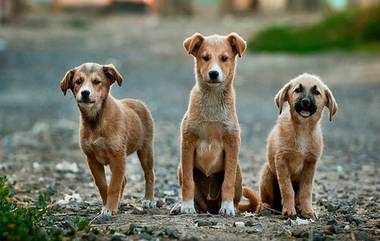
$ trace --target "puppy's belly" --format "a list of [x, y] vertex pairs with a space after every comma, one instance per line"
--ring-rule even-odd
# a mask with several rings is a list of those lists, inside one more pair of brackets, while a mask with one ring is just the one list
[[206, 176], [209, 176], [216, 173], [224, 170], [224, 158], [223, 143], [215, 141], [210, 142], [206, 140], [198, 141], [195, 156], [195, 167], [202, 171]]

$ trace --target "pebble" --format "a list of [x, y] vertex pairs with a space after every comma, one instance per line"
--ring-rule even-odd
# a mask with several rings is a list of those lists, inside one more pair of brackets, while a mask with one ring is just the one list
[[197, 219], [196, 221], [195, 219], [195, 223], [198, 227], [209, 226], [214, 226], [218, 224], [218, 220], [216, 219]]
[[264, 210], [259, 211], [258, 216], [270, 216], [271, 215], [271, 211], [267, 209], [262, 209]]
[[165, 234], [169, 236], [170, 238], [174, 238], [177, 239], [181, 238], [181, 234], [180, 231], [179, 231], [174, 227], [167, 227], [165, 230]]
[[364, 231], [358, 231], [360, 232], [355, 232], [355, 237], [357, 241], [372, 241], [372, 240], [374, 241], [375, 239], [372, 239], [368, 233]]
[[234, 227], [239, 228], [244, 228], [245, 227], [245, 223], [243, 222], [239, 221], [234, 223]]

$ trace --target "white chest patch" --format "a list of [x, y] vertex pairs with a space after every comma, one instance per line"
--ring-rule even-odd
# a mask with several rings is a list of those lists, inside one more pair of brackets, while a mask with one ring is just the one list
[[206, 140], [199, 140], [197, 146], [196, 150], [195, 163], [195, 167], [199, 169], [207, 176], [211, 175], [215, 173], [223, 170], [224, 163], [223, 156], [223, 143], [215, 141], [210, 142]]

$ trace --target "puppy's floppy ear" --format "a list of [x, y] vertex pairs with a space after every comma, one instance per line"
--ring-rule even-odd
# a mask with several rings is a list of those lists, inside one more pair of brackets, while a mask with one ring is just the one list
[[64, 95], [66, 95], [68, 89], [71, 89], [73, 85], [73, 79], [76, 69], [74, 68], [72, 69], [71, 69], [66, 73], [64, 77], [61, 81], [60, 83], [60, 87]]
[[111, 85], [116, 81], [119, 86], [121, 86], [123, 79], [122, 75], [121, 75], [113, 64], [106, 64], [108, 65], [103, 65], [103, 71], [106, 77], [106, 78], [110, 80], [110, 85]]
[[200, 33], [195, 33], [190, 37], [186, 38], [183, 43], [183, 45], [187, 52], [195, 57], [202, 44], [205, 39], [203, 35]]
[[230, 44], [234, 53], [240, 57], [241, 57], [244, 52], [245, 51], [247, 46], [246, 42], [241, 36], [236, 33], [232, 32], [227, 36], [227, 40]]
[[279, 115], [280, 113], [281, 115], [284, 102], [288, 100], [288, 92], [291, 87], [291, 85], [289, 82], [282, 87], [276, 95], [274, 99], [274, 101], [276, 105], [279, 110]]
[[329, 110], [329, 121], [332, 121], [332, 119], [335, 115], [338, 109], [338, 107], [335, 98], [332, 93], [330, 89], [326, 86], [325, 87], [326, 105], [326, 106]]

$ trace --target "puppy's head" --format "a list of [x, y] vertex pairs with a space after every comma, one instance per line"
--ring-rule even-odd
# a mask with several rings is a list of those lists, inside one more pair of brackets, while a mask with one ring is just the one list
[[101, 65], [94, 63], [85, 63], [81, 65], [69, 70], [61, 81], [60, 83], [61, 89], [64, 95], [66, 96], [67, 90], [71, 90], [76, 100], [78, 105], [81, 110], [97, 112], [101, 107], [105, 99], [107, 98], [111, 85], [116, 81], [120, 87], [123, 80], [122, 76], [112, 64], [106, 65]]
[[285, 101], [287, 101], [289, 105], [292, 116], [295, 116], [300, 119], [307, 119], [309, 118], [318, 120], [321, 116], [322, 113], [325, 106], [329, 109], [329, 120], [331, 121], [337, 110], [337, 104], [333, 95], [329, 88], [321, 81], [319, 77], [305, 73], [297, 77], [289, 82], [279, 91], [275, 97], [275, 102], [278, 108], [280, 113], [282, 112], [282, 107]]
[[196, 33], [183, 41], [183, 45], [187, 52], [195, 58], [195, 69], [198, 81], [209, 86], [214, 86], [225, 85], [231, 82], [234, 76], [236, 61], [236, 56], [241, 57], [246, 48], [246, 43], [242, 37], [235, 33], [231, 33], [226, 36], [215, 35], [205, 36], [199, 33]]

